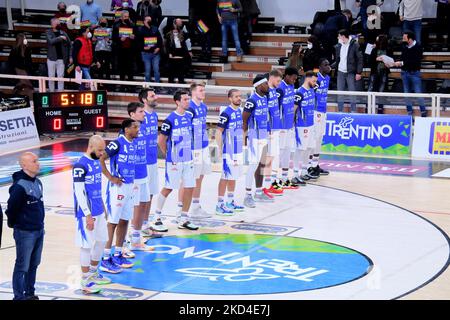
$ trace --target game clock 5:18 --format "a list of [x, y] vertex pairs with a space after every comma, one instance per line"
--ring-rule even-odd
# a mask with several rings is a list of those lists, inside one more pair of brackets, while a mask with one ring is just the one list
[[83, 93], [79, 94], [71, 93], [64, 93], [60, 95], [60, 101], [59, 101], [61, 106], [89, 106], [94, 104], [94, 97], [93, 93]]

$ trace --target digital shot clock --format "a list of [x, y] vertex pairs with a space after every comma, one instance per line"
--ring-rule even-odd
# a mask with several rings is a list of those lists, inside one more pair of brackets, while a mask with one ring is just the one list
[[106, 91], [82, 91], [78, 92], [60, 92], [38, 93], [34, 93], [34, 110], [39, 132], [41, 134], [52, 134], [68, 132], [99, 131], [107, 129], [108, 125], [107, 96]]

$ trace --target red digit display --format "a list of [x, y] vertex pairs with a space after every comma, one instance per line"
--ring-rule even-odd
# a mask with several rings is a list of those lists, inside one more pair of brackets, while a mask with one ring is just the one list
[[96, 117], [96, 128], [104, 128], [104, 118], [103, 116], [100, 116]]
[[53, 130], [57, 131], [62, 129], [62, 119], [60, 118], [54, 118], [53, 121]]

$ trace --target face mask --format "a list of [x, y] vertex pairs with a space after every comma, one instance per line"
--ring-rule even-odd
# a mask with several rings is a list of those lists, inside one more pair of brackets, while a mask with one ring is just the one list
[[310, 51], [313, 47], [313, 44], [312, 43], [308, 43], [307, 46], [307, 47]]
[[65, 13], [66, 11], [66, 9], [65, 8], [61, 8], [58, 10], [62, 13]]
[[92, 33], [90, 32], [88, 32], [87, 36], [88, 40], [90, 38], [92, 38]]
[[101, 25], [99, 26], [103, 27], [107, 27], [107, 23], [103, 22], [99, 24]]
[[151, 25], [151, 21], [149, 20], [147, 20], [143, 23], [146, 25], [150, 26]]
[[99, 160], [99, 156], [98, 158], [97, 155], [94, 153], [96, 152], [92, 152], [91, 151], [90, 156], [93, 160]]
[[61, 29], [61, 25], [57, 25], [55, 28], [57, 29], [55, 30], [60, 30]]
[[93, 3], [93, 0], [89, 1], [91, 0], [88, 0], [87, 3], [88, 5], [89, 3], [89, 5]]
[[339, 39], [338, 41], [342, 46], [344, 43], [345, 42], [341, 39]]
[[127, 25], [130, 21], [130, 19], [124, 19], [124, 23], [127, 23]]
[[129, 5], [128, 2], [123, 2], [122, 5], [123, 8], [128, 8]]

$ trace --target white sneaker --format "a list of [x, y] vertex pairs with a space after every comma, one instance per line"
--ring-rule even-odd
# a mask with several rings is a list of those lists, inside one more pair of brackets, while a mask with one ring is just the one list
[[167, 232], [168, 230], [168, 228], [163, 224], [161, 220], [157, 219], [150, 228], [155, 231], [158, 232]]
[[200, 206], [195, 209], [192, 209], [192, 210], [189, 216], [193, 219], [205, 219], [210, 218], [213, 216], [204, 210], [204, 209]]
[[100, 293], [101, 291], [101, 289], [96, 283], [93, 279], [93, 278], [92, 274], [90, 277], [81, 280], [81, 290], [86, 294], [93, 294]]

